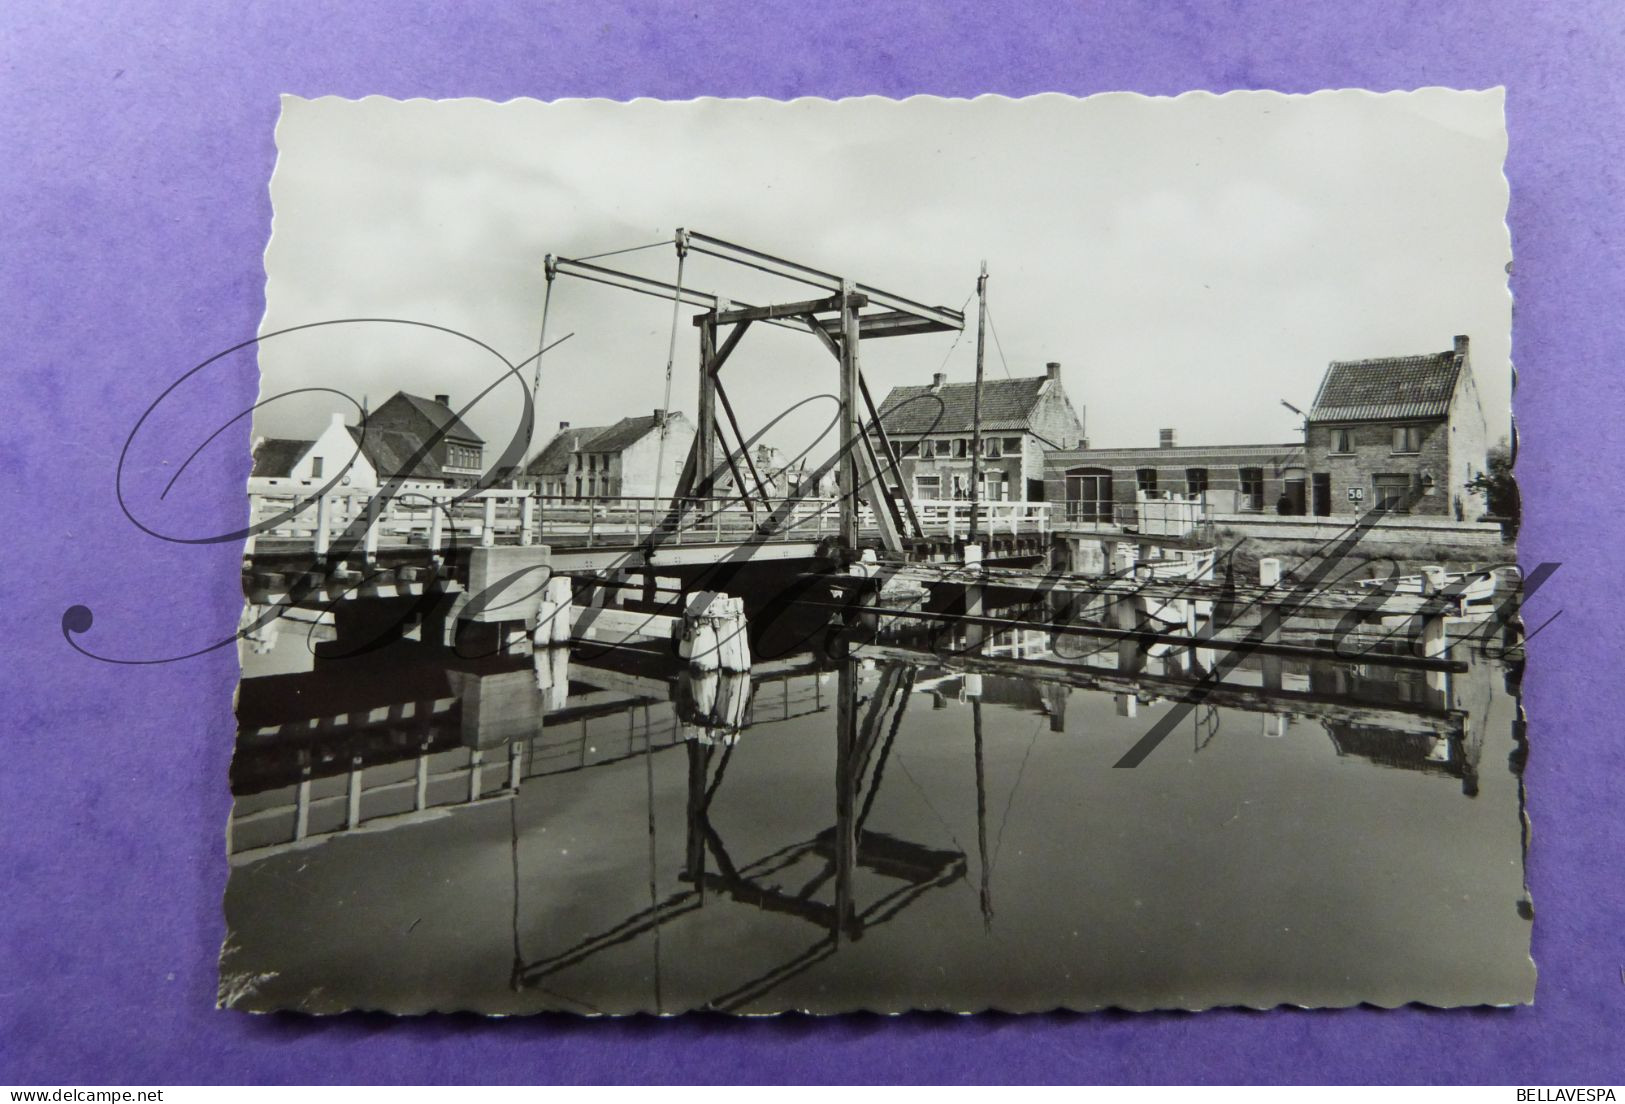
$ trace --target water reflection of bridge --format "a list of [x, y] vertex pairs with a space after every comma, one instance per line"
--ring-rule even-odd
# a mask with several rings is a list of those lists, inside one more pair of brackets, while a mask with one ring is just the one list
[[[232, 822], [232, 852], [246, 859], [341, 832], [416, 822], [454, 807], [509, 796], [529, 777], [585, 769], [710, 738], [704, 719], [694, 717], [695, 678], [652, 650], [593, 648], [593, 662], [554, 648], [523, 664], [508, 658], [447, 663], [446, 649], [400, 644], [386, 662], [330, 661], [309, 671], [243, 680], [239, 703], [240, 732], [231, 778], [238, 799]], [[1049, 716], [1052, 729], [1063, 731], [1068, 689], [1111, 694], [1120, 715], [1135, 716], [1141, 707], [1201, 695], [1193, 723], [1199, 748], [1212, 739], [1220, 709], [1261, 714], [1266, 735], [1281, 736], [1297, 718], [1321, 722], [1338, 752], [1411, 769], [1471, 775], [1481, 737], [1446, 676], [1390, 666], [1380, 654], [1342, 664], [1255, 656], [1213, 683], [1213, 649], [1155, 647], [1128, 658], [1126, 647], [1084, 649], [1041, 628], [1015, 626], [990, 634], [973, 647], [962, 630], [891, 623], [884, 630], [846, 643], [853, 658], [918, 670], [917, 690], [967, 699], [966, 679], [975, 679], [978, 702], [1005, 696]], [[756, 665], [732, 730], [829, 709], [828, 662], [808, 654]], [[718, 691], [701, 683], [698, 697], [715, 701]]]
[[[1112, 695], [1119, 712], [1179, 701], [1213, 669], [1199, 648], [1157, 647], [1125, 661], [1118, 644], [1083, 655], [1066, 652], [1066, 639], [1027, 625], [988, 633], [972, 652], [962, 630], [926, 635], [916, 623], [894, 623], [879, 631], [840, 634], [835, 658], [811, 652], [757, 665], [739, 692], [723, 675], [695, 676], [653, 648], [544, 649], [523, 666], [511, 658], [456, 661], [443, 649], [399, 643], [387, 662], [318, 661], [312, 671], [244, 680], [239, 709], [241, 730], [233, 767], [232, 862], [242, 864], [346, 834], [385, 831], [513, 799], [530, 780], [628, 764], [683, 747], [688, 780], [682, 887], [564, 947], [516, 959], [511, 982], [520, 989], [552, 986], [557, 976], [720, 900], [805, 923], [812, 931], [807, 946], [710, 999], [712, 1007], [742, 1008], [894, 918], [927, 894], [981, 872], [979, 898], [986, 924], [992, 922], [981, 732], [982, 706], [1000, 704], [1047, 717], [1050, 732], [1066, 733], [1067, 702], [1074, 690]], [[1220, 737], [1219, 711], [1261, 714], [1265, 735], [1280, 736], [1299, 718], [1320, 722], [1337, 753], [1390, 767], [1455, 775], [1473, 793], [1479, 738], [1450, 678], [1370, 661], [1333, 664], [1260, 656], [1231, 670], [1191, 718], [1198, 752]], [[827, 828], [742, 856], [713, 821], [712, 808], [738, 750], [737, 732], [827, 711], [835, 714], [837, 740]], [[975, 761], [979, 864], [956, 844], [907, 839], [868, 826], [909, 701], [930, 697], [931, 708], [968, 709], [966, 751]]]

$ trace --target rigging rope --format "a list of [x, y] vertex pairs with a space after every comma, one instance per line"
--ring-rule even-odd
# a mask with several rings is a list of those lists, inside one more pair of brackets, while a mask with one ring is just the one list
[[999, 340], [996, 325], [990, 309], [988, 315], [989, 330], [994, 340], [995, 347], [999, 354], [1000, 360], [1007, 379], [1012, 378], [1005, 355], [1002, 349], [1002, 344]]
[[[959, 331], [947, 352], [938, 370], [940, 372], [945, 368], [949, 359], [965, 333], [963, 326]], [[962, 317], [968, 305], [970, 298], [975, 296], [973, 291], [972, 295], [967, 297], [959, 311]]]
[[572, 259], [579, 261], [588, 261], [642, 250], [670, 244], [670, 239], [663, 239], [647, 244], [608, 251]]

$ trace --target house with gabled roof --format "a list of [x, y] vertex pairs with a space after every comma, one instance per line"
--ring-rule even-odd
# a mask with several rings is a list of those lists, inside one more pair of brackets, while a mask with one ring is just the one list
[[358, 448], [357, 428], [345, 425], [340, 414], [334, 412], [324, 430], [313, 439], [262, 438], [255, 443], [252, 479], [312, 487], [320, 487], [330, 483], [335, 487], [373, 488], [379, 484], [376, 463], [369, 450]]
[[[1045, 456], [1052, 450], [1074, 449], [1087, 444], [1082, 409], [1074, 407], [1062, 384], [1060, 363], [1050, 362], [1042, 376], [983, 380], [981, 398], [980, 498], [985, 501], [1041, 501], [1044, 497]], [[945, 374], [938, 371], [930, 384], [893, 387], [881, 404], [878, 417], [893, 447], [901, 479], [913, 497], [925, 500], [970, 498], [977, 385], [972, 382], [949, 383]], [[885, 462], [876, 436], [876, 454]]]
[[[646, 497], [673, 493], [695, 436], [695, 426], [679, 411], [655, 410], [650, 415], [626, 417], [607, 425], [576, 427], [561, 421], [558, 431], [526, 466], [523, 477], [545, 497], [569, 499]], [[657, 466], [665, 465], [657, 487]]]
[[303, 462], [307, 454], [315, 442], [310, 439], [299, 439], [260, 437], [254, 443], [252, 451], [253, 462], [250, 477], [254, 479], [299, 480], [312, 476], [310, 465]]
[[[429, 398], [399, 391], [365, 418], [369, 447], [377, 447], [400, 464], [386, 463], [378, 469], [379, 478], [388, 479], [405, 473], [410, 479], [439, 481], [451, 486], [470, 486], [484, 473], [483, 439], [460, 419], [451, 406], [450, 395], [442, 394]], [[401, 467], [421, 451], [425, 451], [407, 474]]]
[[1396, 513], [1452, 517], [1458, 521], [1476, 521], [1483, 504], [1467, 492], [1467, 483], [1486, 469], [1487, 429], [1472, 372], [1467, 335], [1457, 335], [1451, 349], [1433, 353], [1332, 362], [1325, 373], [1305, 422], [1305, 453], [1311, 481], [1311, 512], [1321, 516], [1362, 514], [1379, 506]]

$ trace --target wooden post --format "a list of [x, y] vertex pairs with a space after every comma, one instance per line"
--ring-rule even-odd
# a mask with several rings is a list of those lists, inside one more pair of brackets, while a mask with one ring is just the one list
[[[1127, 631], [1139, 630], [1146, 613], [1146, 599], [1133, 594], [1126, 594], [1114, 598], [1114, 618], [1117, 628]], [[1123, 637], [1118, 642], [1119, 671], [1128, 674], [1138, 674], [1143, 670], [1145, 653], [1137, 639], [1130, 637]]]
[[527, 546], [534, 543], [534, 536], [533, 532], [535, 500], [533, 495], [526, 495], [521, 501], [520, 543]]
[[485, 497], [484, 501], [482, 522], [481, 545], [487, 547], [495, 545], [496, 503], [496, 499], [492, 497]]
[[312, 781], [309, 768], [304, 768], [297, 789], [294, 840], [298, 841], [306, 838], [308, 834], [309, 815], [312, 786]]
[[445, 516], [444, 505], [440, 496], [432, 495], [429, 497], [430, 515], [430, 526], [428, 536], [428, 545], [431, 551], [439, 550], [443, 541]]
[[[984, 613], [985, 590], [980, 581], [966, 584], [964, 592], [964, 612], [967, 617], [981, 617]], [[968, 649], [980, 651], [986, 639], [986, 627], [978, 623], [967, 622], [965, 628], [965, 642]], [[962, 554], [965, 567], [975, 566], [979, 569], [982, 561], [982, 548], [979, 544], [967, 543]]]
[[848, 659], [842, 663], [839, 671], [836, 755], [835, 882], [835, 920], [831, 933], [833, 941], [838, 945], [853, 908], [852, 882], [856, 864], [857, 844], [855, 825], [855, 787], [853, 775], [853, 756], [857, 741], [857, 686], [856, 661]]
[[688, 740], [687, 746], [688, 785], [687, 802], [686, 873], [695, 892], [703, 898], [703, 882], [705, 871], [705, 828], [707, 765], [709, 747], [698, 740]]
[[316, 504], [316, 516], [314, 540], [314, 549], [316, 557], [324, 557], [329, 549], [330, 503], [329, 496], [325, 493], [318, 496]]
[[367, 497], [365, 509], [367, 521], [364, 540], [364, 559], [370, 563], [376, 560], [383, 507], [378, 494]]
[[716, 423], [715, 380], [712, 370], [715, 357], [717, 332], [716, 310], [700, 320], [700, 358], [698, 416], [695, 441], [695, 492], [699, 497], [708, 498], [714, 494], [714, 476], [716, 461]]
[[859, 499], [859, 470], [858, 457], [860, 422], [858, 413], [859, 335], [858, 308], [853, 304], [851, 282], [843, 278], [841, 282], [841, 308], [842, 332], [839, 397], [841, 416], [839, 483], [842, 497], [840, 535], [848, 549], [857, 549], [860, 538], [858, 505]]
[[[1268, 691], [1278, 691], [1282, 690], [1283, 662], [1281, 656], [1267, 652], [1260, 655], [1262, 687]], [[1264, 607], [1260, 624], [1260, 639], [1267, 644], [1276, 644], [1280, 642], [1284, 619], [1281, 608], [1275, 605]]]
[[362, 787], [362, 767], [360, 759], [356, 758], [352, 762], [347, 780], [347, 796], [346, 829], [355, 829], [360, 822]]

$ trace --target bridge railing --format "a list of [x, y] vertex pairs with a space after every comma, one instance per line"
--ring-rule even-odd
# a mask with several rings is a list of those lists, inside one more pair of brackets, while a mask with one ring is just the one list
[[[250, 482], [251, 524], [260, 530], [249, 542], [272, 541], [308, 546], [320, 556], [342, 541], [359, 543], [362, 554], [372, 555], [381, 547], [557, 543], [569, 546], [638, 545], [651, 538], [671, 544], [770, 541], [816, 541], [839, 530], [839, 499], [810, 498], [769, 505], [747, 504], [736, 498], [690, 498], [675, 512], [671, 498], [635, 495], [593, 498], [542, 495], [526, 489], [491, 489], [468, 495], [447, 487], [405, 487], [386, 497], [371, 488], [340, 487], [323, 493], [284, 481]], [[1048, 533], [1052, 505], [1039, 502], [983, 502], [974, 507], [979, 533]], [[973, 505], [967, 501], [917, 500], [914, 507], [926, 532], [955, 538], [970, 534]], [[873, 514], [867, 505], [859, 507], [859, 526], [872, 526]]]
[[[341, 540], [357, 541], [368, 556], [384, 546], [428, 546], [560, 543], [576, 546], [639, 544], [651, 537], [669, 543], [817, 540], [839, 529], [839, 505], [835, 499], [804, 499], [770, 508], [759, 504], [750, 507], [737, 499], [695, 498], [682, 500], [680, 513], [668, 497], [630, 496], [585, 499], [542, 495], [524, 489], [492, 489], [465, 496], [451, 487], [403, 488], [385, 500], [372, 488], [337, 488], [318, 495], [307, 487], [257, 480], [250, 488], [251, 525], [262, 528], [250, 541], [250, 552], [257, 542], [270, 541], [307, 545], [322, 556]], [[872, 520], [866, 506], [860, 512], [860, 521]]]
[[913, 505], [923, 527], [930, 533], [943, 532], [952, 540], [969, 533], [974, 509], [978, 532], [989, 534], [1008, 533], [1012, 535], [1031, 533], [1047, 534], [1051, 524], [1052, 504], [1045, 502], [1011, 501], [987, 501], [974, 504], [967, 500], [947, 500], [915, 499]]

